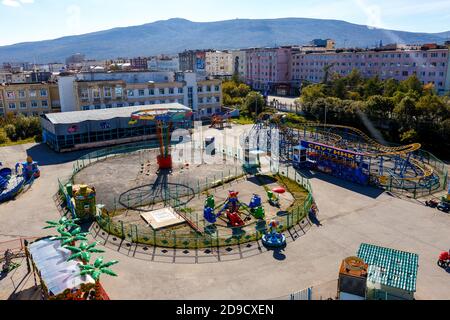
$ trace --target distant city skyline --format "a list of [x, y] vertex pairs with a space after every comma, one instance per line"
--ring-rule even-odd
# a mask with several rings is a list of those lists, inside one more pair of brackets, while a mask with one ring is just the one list
[[307, 0], [284, 0], [280, 3], [266, 0], [230, 0], [225, 2], [197, 0], [186, 1], [174, 0], [168, 3], [152, 1], [136, 0], [119, 1], [115, 0], [94, 0], [90, 1], [74, 0], [0, 0], [0, 28], [5, 31], [0, 39], [0, 46], [18, 43], [44, 40], [105, 30], [113, 28], [137, 25], [173, 18], [182, 18], [199, 22], [217, 21], [233, 19], [266, 19], [295, 17], [344, 20], [348, 22], [382, 28], [405, 31], [434, 33], [450, 31], [450, 1], [440, 0], [430, 0], [426, 2], [415, 0], [378, 1], [368, 0], [343, 0], [339, 1], [323, 0], [319, 1]]

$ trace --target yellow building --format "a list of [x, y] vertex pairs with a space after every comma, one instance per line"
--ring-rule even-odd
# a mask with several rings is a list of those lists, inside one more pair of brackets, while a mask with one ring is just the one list
[[22, 114], [26, 116], [37, 116], [41, 114], [61, 111], [60, 110], [58, 86], [54, 83], [9, 83], [0, 85], [0, 116], [5, 117], [9, 114], [15, 115]]

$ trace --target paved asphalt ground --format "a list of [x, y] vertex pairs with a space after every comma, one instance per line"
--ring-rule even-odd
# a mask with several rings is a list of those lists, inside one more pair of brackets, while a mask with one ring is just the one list
[[[336, 279], [341, 261], [346, 257], [355, 255], [361, 243], [365, 242], [420, 254], [417, 299], [450, 299], [450, 274], [439, 268], [436, 263], [439, 252], [450, 249], [450, 216], [411, 202], [392, 197], [376, 189], [361, 187], [319, 174], [310, 176], [320, 213], [321, 227], [315, 227], [303, 236], [290, 243], [284, 252], [276, 255], [269, 251], [241, 260], [207, 264], [175, 264], [151, 262], [131, 258], [111, 249], [106, 249], [105, 258], [121, 260], [114, 268], [119, 274], [118, 278], [103, 277], [104, 287], [113, 299], [268, 299], [285, 296], [308, 287], [330, 282]], [[72, 168], [72, 161], [82, 154], [58, 155], [39, 145], [25, 145], [0, 148], [0, 161], [12, 167], [18, 161], [24, 161], [27, 152], [41, 162], [42, 176], [27, 193], [23, 194], [15, 201], [0, 205], [0, 242], [22, 237], [46, 236], [47, 232], [42, 229], [46, 220], [59, 218], [52, 198], [57, 191], [57, 178], [70, 176]], [[33, 286], [32, 276], [21, 282], [25, 269], [23, 265], [14, 275], [0, 280], [0, 299], [7, 299], [17, 286], [16, 292], [27, 291]], [[226, 131], [230, 136], [236, 131]]]

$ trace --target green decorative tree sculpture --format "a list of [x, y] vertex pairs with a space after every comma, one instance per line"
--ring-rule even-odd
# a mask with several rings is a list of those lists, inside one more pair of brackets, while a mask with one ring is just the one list
[[95, 281], [95, 300], [101, 300], [100, 293], [100, 278], [103, 273], [107, 275], [116, 277], [118, 276], [115, 272], [110, 269], [110, 267], [118, 263], [118, 261], [113, 261], [104, 263], [104, 258], [100, 257], [95, 261], [93, 265], [81, 265], [80, 268], [81, 272], [80, 275], [83, 276], [90, 275]]
[[63, 217], [58, 221], [47, 221], [45, 222], [49, 225], [43, 228], [46, 229], [51, 229], [53, 228], [59, 231], [60, 230], [68, 231], [72, 228], [78, 228], [78, 225], [75, 223], [79, 221], [79, 219], [75, 219], [71, 220], [66, 218], [67, 217]]
[[61, 241], [61, 245], [64, 247], [68, 245], [73, 246], [75, 246], [76, 241], [87, 241], [87, 237], [88, 233], [82, 233], [81, 231], [81, 227], [79, 227], [72, 230], [73, 231], [57, 230], [60, 234], [59, 238], [58, 236], [53, 239]]
[[78, 246], [80, 247], [70, 246], [66, 246], [66, 249], [70, 250], [73, 254], [69, 257], [68, 261], [77, 260], [77, 259], [83, 262], [84, 265], [87, 265], [90, 261], [92, 252], [93, 253], [104, 253], [105, 251], [98, 249], [94, 248], [96, 247], [98, 243], [96, 243], [88, 244], [88, 243], [84, 241]]

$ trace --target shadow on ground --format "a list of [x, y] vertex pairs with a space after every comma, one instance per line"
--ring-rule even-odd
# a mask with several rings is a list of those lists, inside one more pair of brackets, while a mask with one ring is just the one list
[[385, 190], [372, 187], [368, 186], [359, 185], [348, 181], [343, 180], [333, 176], [322, 173], [317, 172], [313, 172], [306, 170], [301, 170], [300, 173], [305, 177], [310, 180], [314, 179], [318, 179], [325, 182], [329, 183], [348, 190], [371, 198], [376, 199], [382, 195], [385, 191]]
[[40, 166], [47, 166], [61, 164], [74, 161], [91, 152], [95, 151], [95, 149], [90, 149], [77, 151], [73, 152], [63, 153], [58, 153], [49, 148], [47, 144], [42, 143], [37, 145], [36, 145], [27, 150], [27, 155], [32, 157], [34, 161], [38, 162]]

